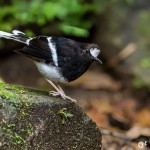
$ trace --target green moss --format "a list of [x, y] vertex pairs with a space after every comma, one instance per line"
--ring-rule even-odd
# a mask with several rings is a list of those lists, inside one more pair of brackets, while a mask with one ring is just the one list
[[48, 92], [47, 91], [43, 91], [32, 88], [25, 88], [21, 86], [12, 86], [2, 83], [0, 83], [0, 94], [4, 95], [8, 97], [10, 96], [11, 97], [15, 97], [19, 95], [25, 96], [21, 99], [24, 99], [24, 97], [29, 98], [27, 97], [30, 92], [30, 95], [42, 95], [40, 94], [44, 95], [48, 95]]
[[[0, 122], [0, 132], [4, 133], [4, 138], [8, 140], [11, 145], [12, 146], [16, 145], [20, 147], [21, 150], [26, 144], [27, 143], [26, 140], [30, 135], [33, 131], [32, 131], [34, 128], [32, 124], [28, 121], [29, 115], [30, 110], [32, 106], [32, 104], [30, 101], [32, 98], [32, 94], [35, 95], [35, 92], [31, 92], [29, 90], [22, 88], [24, 87], [11, 86], [3, 84], [0, 84], [0, 105], [1, 103], [2, 107], [0, 107], [0, 117], [1, 115]], [[17, 115], [16, 119], [12, 122], [9, 116], [11, 116], [11, 114], [15, 114]], [[19, 124], [17, 123], [21, 120], [27, 120], [21, 124]], [[30, 95], [29, 97], [28, 95], [29, 91], [31, 94]], [[16, 127], [16, 124], [20, 126], [18, 127], [17, 125]], [[17, 129], [19, 128], [19, 132]]]
[[21, 93], [22, 89], [18, 87], [13, 86], [11, 87], [7, 85], [1, 83], [0, 86], [0, 95], [1, 95], [5, 96], [8, 100], [10, 98], [14, 100], [18, 98], [18, 96], [22, 94], [23, 97], [21, 97], [22, 100], [24, 97], [28, 98], [27, 95], [28, 94], [23, 94]]
[[58, 113], [61, 117], [62, 118], [61, 123], [61, 124], [65, 124], [68, 120], [70, 118], [74, 116], [74, 115], [68, 112], [67, 113], [67, 108], [62, 108], [62, 109], [58, 111]]

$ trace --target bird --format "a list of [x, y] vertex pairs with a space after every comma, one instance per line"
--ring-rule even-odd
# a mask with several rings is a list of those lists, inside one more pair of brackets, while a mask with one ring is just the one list
[[17, 54], [18, 53], [22, 54], [33, 60], [39, 71], [51, 85], [55, 90], [56, 91], [50, 91], [49, 94], [53, 96], [60, 96], [64, 99], [68, 99], [75, 102], [76, 100], [66, 95], [62, 88], [58, 85], [54, 84], [56, 83], [61, 82], [67, 82], [67, 83], [75, 80], [79, 78], [82, 74], [86, 72], [90, 65], [95, 61], [100, 64], [102, 63], [100, 59], [98, 59], [98, 55], [100, 54], [100, 49], [98, 45], [94, 44], [78, 42], [68, 38], [56, 36], [49, 36], [41, 35], [33, 37], [31, 37], [27, 36], [24, 32], [17, 30], [13, 30], [11, 33], [2, 31], [0, 31], [0, 38], [3, 38], [16, 41], [24, 44], [25, 46], [21, 48], [14, 50]]

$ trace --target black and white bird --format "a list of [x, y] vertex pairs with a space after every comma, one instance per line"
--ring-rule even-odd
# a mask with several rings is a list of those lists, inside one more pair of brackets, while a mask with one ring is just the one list
[[13, 30], [12, 33], [8, 33], [3, 31], [0, 31], [0, 38], [10, 39], [15, 41], [20, 42], [26, 45], [24, 48], [20, 49], [14, 50], [15, 52], [23, 54], [28, 57], [32, 59], [35, 63], [39, 71], [53, 87], [57, 91], [50, 91], [50, 94], [54, 96], [60, 96], [64, 99], [69, 99], [73, 101], [75, 100], [66, 95], [60, 86], [56, 86], [52, 81], [61, 82], [69, 82], [75, 80], [81, 76], [89, 67], [93, 61], [95, 61], [99, 63], [101, 63], [101, 61], [97, 58], [100, 53], [100, 49], [99, 49], [98, 45], [94, 44], [82, 43], [66, 38], [62, 37], [50, 36], [42, 36], [44, 35], [33, 37], [34, 38], [29, 37], [24, 33], [20, 31], [16, 30]]

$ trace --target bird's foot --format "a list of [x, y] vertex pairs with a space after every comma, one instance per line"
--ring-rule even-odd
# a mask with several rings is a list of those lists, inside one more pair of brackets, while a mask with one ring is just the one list
[[76, 103], [76, 100], [66, 95], [64, 95], [65, 99], [71, 100], [71, 101]]
[[51, 91], [50, 90], [49, 95], [51, 95], [55, 97], [55, 96], [59, 96], [60, 95], [59, 92], [55, 91]]
[[59, 91], [50, 91], [49, 94], [55, 97], [56, 96], [60, 96], [64, 99], [68, 99], [74, 102], [76, 102], [76, 100], [71, 98], [72, 97], [67, 96], [62, 89], [58, 92]]
[[47, 79], [46, 79], [54, 88], [56, 91], [50, 91], [49, 94], [53, 96], [60, 96], [64, 99], [68, 99], [74, 102], [76, 102], [76, 100], [71, 98], [72, 97], [66, 96], [66, 95], [62, 88], [58, 85], [58, 88], [51, 80]]

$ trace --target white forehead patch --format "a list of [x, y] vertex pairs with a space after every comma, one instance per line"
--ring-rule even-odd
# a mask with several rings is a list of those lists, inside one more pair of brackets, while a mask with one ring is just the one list
[[96, 48], [91, 48], [90, 50], [90, 54], [94, 57], [96, 57], [100, 54], [100, 50]]

